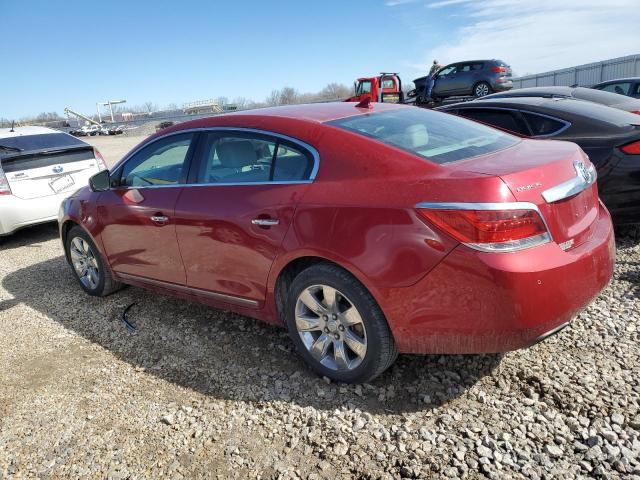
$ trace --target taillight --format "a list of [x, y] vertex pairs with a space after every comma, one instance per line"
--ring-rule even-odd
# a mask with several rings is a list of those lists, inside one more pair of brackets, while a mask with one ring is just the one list
[[625, 145], [619, 148], [624, 152], [624, 153], [634, 155], [640, 155], [640, 141], [635, 141], [635, 142]]
[[94, 150], [94, 156], [96, 160], [98, 165], [98, 169], [101, 171], [107, 169], [107, 167], [103, 157], [99, 151], [95, 147]]
[[551, 237], [539, 212], [532, 208], [523, 208], [522, 204], [513, 204], [419, 204], [417, 208], [419, 215], [456, 239], [468, 246], [477, 250], [493, 252], [506, 252], [519, 250], [539, 245], [551, 241]]
[[640, 115], [640, 110], [638, 111], [631, 111], [630, 113], [636, 114]]
[[498, 66], [499, 67], [494, 67], [490, 70], [494, 73], [507, 73], [507, 69], [506, 67]]
[[1, 166], [0, 167], [0, 195], [9, 195], [12, 193], [11, 192], [7, 178]]

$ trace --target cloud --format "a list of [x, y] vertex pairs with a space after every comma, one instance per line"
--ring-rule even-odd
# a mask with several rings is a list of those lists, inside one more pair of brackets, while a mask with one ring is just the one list
[[429, 8], [439, 8], [447, 6], [455, 5], [472, 2], [474, 0], [441, 0], [443, 1], [439, 1], [431, 3], [426, 6]]
[[[517, 75], [547, 71], [631, 54], [640, 53], [640, 11], [637, 0], [611, 0], [605, 4], [600, 0], [535, 0], [484, 0], [480, 2], [461, 0], [442, 0], [426, 4], [427, 8], [436, 10], [448, 6], [456, 6], [457, 24], [461, 19], [463, 26], [452, 30], [441, 43], [430, 47], [423, 57], [420, 67], [415, 69], [422, 71], [433, 57], [447, 63], [468, 59], [485, 58], [499, 58], [510, 64]], [[413, 59], [413, 67], [419, 67]], [[447, 21], [444, 15], [440, 20]]]
[[386, 6], [394, 7], [395, 6], [403, 5], [411, 3], [414, 3], [418, 0], [387, 0], [385, 3]]

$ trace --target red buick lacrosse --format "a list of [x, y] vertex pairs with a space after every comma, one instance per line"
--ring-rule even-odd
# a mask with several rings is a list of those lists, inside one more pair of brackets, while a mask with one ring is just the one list
[[192, 121], [165, 129], [137, 146], [110, 170], [100, 173], [61, 206], [59, 224], [66, 257], [82, 288], [90, 295], [107, 296], [126, 283], [201, 302], [285, 326], [303, 359], [318, 373], [342, 382], [370, 381], [391, 365], [398, 353], [477, 353], [500, 352], [527, 347], [562, 329], [611, 279], [615, 254], [614, 237], [609, 214], [598, 198], [594, 166], [575, 143], [524, 139], [448, 114], [403, 105], [373, 104], [367, 109], [351, 103], [331, 103], [252, 110]]

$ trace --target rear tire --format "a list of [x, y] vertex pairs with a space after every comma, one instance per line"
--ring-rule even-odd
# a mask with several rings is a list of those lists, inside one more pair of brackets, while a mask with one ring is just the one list
[[123, 284], [114, 280], [108, 265], [98, 250], [90, 236], [80, 226], [73, 226], [67, 234], [65, 247], [67, 258], [74, 275], [82, 287], [88, 295], [103, 297], [108, 295], [122, 288]]
[[293, 281], [289, 289], [286, 310], [286, 322], [289, 333], [299, 353], [316, 373], [340, 382], [351, 383], [368, 382], [382, 373], [394, 362], [398, 354], [393, 337], [383, 313], [374, 299], [364, 286], [349, 273], [335, 265], [322, 263], [310, 267], [300, 273]]
[[486, 82], [480, 82], [473, 86], [473, 96], [477, 98], [479, 98], [483, 97], [492, 93], [492, 89], [490, 85]]

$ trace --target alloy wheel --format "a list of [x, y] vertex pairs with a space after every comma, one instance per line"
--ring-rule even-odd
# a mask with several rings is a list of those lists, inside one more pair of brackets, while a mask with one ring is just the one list
[[485, 83], [481, 83], [476, 86], [475, 93], [476, 97], [481, 97], [485, 96], [489, 94], [489, 86]]
[[332, 370], [347, 371], [357, 368], [363, 360], [367, 351], [367, 338], [365, 326], [362, 318], [356, 307], [346, 296], [336, 289], [327, 285], [312, 285], [303, 290], [296, 301], [295, 314], [295, 320], [296, 328], [303, 343], [315, 360], [325, 367]]
[[93, 290], [97, 288], [99, 281], [99, 266], [93, 250], [87, 241], [80, 237], [76, 237], [71, 241], [69, 251], [74, 269], [81, 283], [88, 289]]

